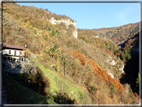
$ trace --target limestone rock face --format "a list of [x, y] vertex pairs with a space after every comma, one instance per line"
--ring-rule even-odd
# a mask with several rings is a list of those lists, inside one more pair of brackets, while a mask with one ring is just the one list
[[53, 24], [57, 24], [64, 23], [66, 26], [68, 30], [68, 26], [72, 24], [74, 26], [75, 30], [73, 32], [73, 36], [76, 38], [78, 38], [77, 27], [76, 26], [76, 22], [74, 21], [69, 20], [71, 19], [66, 19], [56, 20], [53, 16], [51, 19], [47, 19], [47, 21], [51, 22]]
[[[118, 60], [119, 59], [113, 58], [115, 57], [108, 56], [108, 57], [105, 62], [107, 64], [108, 68], [107, 69], [107, 73], [113, 78], [115, 78], [117, 74], [118, 77], [119, 76], [124, 73], [124, 66], [123, 62]], [[116, 73], [116, 71], [117, 71], [117, 72]], [[117, 78], [117, 79], [118, 79], [119, 78]]]
[[108, 70], [107, 69], [107, 73], [114, 79], [114, 75]]

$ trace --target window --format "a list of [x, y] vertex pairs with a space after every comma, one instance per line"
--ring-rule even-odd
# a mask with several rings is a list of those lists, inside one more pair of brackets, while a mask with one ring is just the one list
[[22, 51], [20, 51], [20, 55], [22, 55]]
[[16, 51], [14, 51], [14, 55], [16, 56]]
[[9, 54], [11, 54], [11, 50], [9, 50]]

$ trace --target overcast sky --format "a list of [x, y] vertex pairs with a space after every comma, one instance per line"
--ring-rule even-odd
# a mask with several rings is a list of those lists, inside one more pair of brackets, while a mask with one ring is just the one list
[[19, 3], [17, 4], [29, 6], [34, 6], [38, 8], [40, 8], [47, 9], [53, 13], [64, 15], [65, 15], [71, 18], [77, 22], [77, 28], [86, 29], [94, 29], [108, 27], [114, 27], [119, 26], [130, 23], [135, 23], [140, 21], [140, 4], [138, 3]]

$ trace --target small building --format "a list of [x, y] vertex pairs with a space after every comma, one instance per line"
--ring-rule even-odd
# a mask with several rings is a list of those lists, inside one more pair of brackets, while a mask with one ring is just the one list
[[25, 54], [25, 50], [26, 48], [22, 46], [19, 46], [7, 44], [3, 44], [2, 47], [2, 54], [3, 52], [2, 56], [3, 54], [3, 59], [6, 60], [12, 60], [10, 61], [14, 60], [18, 61], [19, 60], [24, 61], [25, 59], [24, 58]]

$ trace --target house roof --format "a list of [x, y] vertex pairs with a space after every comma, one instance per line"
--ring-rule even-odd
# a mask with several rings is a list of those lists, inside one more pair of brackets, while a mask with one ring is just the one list
[[8, 48], [21, 49], [27, 49], [25, 47], [21, 46], [12, 45], [8, 44], [3, 44], [3, 48]]

